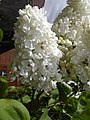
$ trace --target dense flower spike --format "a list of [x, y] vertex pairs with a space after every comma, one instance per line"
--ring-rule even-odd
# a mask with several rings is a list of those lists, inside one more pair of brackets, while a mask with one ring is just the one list
[[47, 22], [47, 17], [46, 19], [45, 14], [43, 8], [39, 9], [35, 6], [36, 7], [31, 7], [30, 5], [26, 5], [24, 10], [19, 10], [19, 14], [20, 16], [16, 19], [18, 19], [16, 24], [15, 25], [15, 30], [14, 28], [15, 36], [14, 34], [15, 46], [15, 50], [16, 52], [12, 66], [13, 70], [17, 76], [20, 75], [21, 81], [21, 82], [26, 83], [30, 82], [35, 89], [39, 90], [43, 90], [46, 92], [47, 92], [57, 85], [56, 84], [57, 80], [60, 81], [61, 79], [59, 72], [60, 70], [58, 69], [59, 61], [62, 56], [62, 52], [58, 49], [58, 45], [57, 42], [58, 38], [56, 37], [54, 32], [51, 30], [51, 26], [53, 26]]
[[58, 41], [60, 45], [59, 46], [62, 50], [64, 54], [64, 55], [61, 61], [60, 62], [61, 69], [62, 75], [64, 80], [68, 81], [72, 80], [81, 82], [84, 84], [84, 88], [88, 90], [90, 90], [90, 84], [88, 84], [90, 80], [90, 1], [88, 0], [69, 0], [67, 1], [68, 5], [59, 15], [55, 21], [53, 26], [52, 29], [56, 33], [57, 37], [61, 40]]

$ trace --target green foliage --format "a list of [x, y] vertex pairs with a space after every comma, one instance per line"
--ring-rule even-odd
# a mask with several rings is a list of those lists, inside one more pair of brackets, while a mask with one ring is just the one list
[[52, 120], [48, 115], [48, 109], [44, 109], [44, 112], [41, 117], [40, 120]]
[[60, 101], [64, 102], [65, 104], [67, 101], [67, 96], [72, 90], [72, 88], [67, 84], [63, 82], [61, 82], [63, 83], [59, 82], [58, 81], [57, 86], [59, 93], [59, 97]]
[[5, 76], [1, 76], [0, 79], [1, 82], [3, 83], [7, 83], [7, 80]]
[[67, 101], [67, 95], [62, 86], [61, 83], [57, 83], [57, 87], [59, 92], [59, 98], [61, 102], [62, 100], [65, 104]]
[[[82, 91], [81, 96], [80, 94], [79, 98], [75, 97], [76, 96], [76, 92], [73, 92], [73, 90], [70, 86], [65, 83], [57, 83], [57, 88], [51, 91], [47, 94], [43, 91], [36, 91], [36, 90], [32, 88], [30, 84], [28, 85], [22, 85], [19, 87], [12, 86], [7, 88], [7, 81], [5, 77], [1, 77], [3, 78], [0, 78], [0, 85], [2, 82], [1, 88], [2, 92], [0, 92], [1, 98], [6, 97], [12, 99], [12, 98], [17, 100], [23, 103], [24, 105], [28, 110], [31, 116], [31, 120], [88, 120], [90, 119], [89, 114], [90, 116], [90, 94], [88, 92]], [[7, 93], [7, 97], [5, 94]], [[8, 119], [10, 120], [12, 118]], [[8, 116], [7, 113], [6, 115]], [[6, 92], [7, 90], [8, 92]], [[15, 116], [17, 116], [16, 114]], [[77, 91], [78, 93], [78, 90]], [[72, 93], [74, 94], [71, 94]], [[13, 116], [13, 113], [12, 114]]]
[[75, 114], [72, 118], [71, 120], [89, 120], [90, 118], [90, 96], [89, 98], [90, 95], [90, 94], [89, 94], [86, 92], [84, 92], [80, 98], [78, 102], [77, 109]]
[[11, 99], [0, 99], [0, 120], [17, 120], [15, 119], [20, 120], [30, 120], [30, 116], [28, 111], [24, 106], [23, 104], [22, 104], [18, 101]]
[[1, 28], [0, 29], [0, 43], [2, 41], [3, 37], [3, 32]]
[[7, 81], [6, 77], [2, 76], [4, 77], [0, 77], [0, 98], [5, 98], [7, 94]]
[[13, 99], [18, 99], [20, 102], [25, 103], [29, 102], [31, 98], [30, 99], [31, 94], [30, 90], [31, 91], [30, 85], [29, 87], [28, 85], [26, 86], [23, 85], [19, 87], [12, 86], [8, 87], [8, 98]]
[[[43, 91], [39, 92], [35, 91], [31, 86], [32, 85], [23, 85], [18, 88], [13, 86], [9, 87], [8, 90], [8, 97], [11, 98], [17, 99], [23, 103], [27, 108], [29, 111], [31, 116], [31, 120], [42, 120], [44, 119], [49, 120], [47, 119], [54, 120], [62, 120], [66, 119], [67, 120], [71, 120], [72, 117], [75, 112], [76, 112], [78, 103], [78, 99], [74, 97], [68, 97], [68, 96], [72, 90], [70, 86], [65, 84], [66, 83], [58, 83], [57, 86], [57, 88], [53, 90], [48, 94], [45, 94]], [[43, 115], [42, 113], [43, 111]]]
[[64, 82], [62, 82], [61, 85], [63, 89], [66, 93], [67, 94], [71, 93], [72, 91], [72, 90], [71, 86], [70, 86]]
[[22, 97], [22, 103], [25, 103], [26, 104], [30, 102], [31, 100], [29, 96], [27, 95], [26, 95]]

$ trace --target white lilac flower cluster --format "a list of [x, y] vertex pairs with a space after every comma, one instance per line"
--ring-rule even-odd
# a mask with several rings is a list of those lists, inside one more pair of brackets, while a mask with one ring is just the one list
[[58, 69], [59, 61], [62, 56], [62, 52], [58, 49], [58, 45], [57, 42], [58, 38], [56, 37], [54, 32], [51, 29], [51, 24], [47, 22], [47, 18], [45, 17], [45, 13], [43, 9], [43, 8], [39, 9], [36, 6], [32, 7], [30, 5], [26, 5], [24, 10], [19, 10], [19, 16], [16, 24], [15, 25], [14, 32], [15, 32], [13, 40], [14, 38], [15, 42], [15, 56], [13, 61], [12, 68], [16, 75], [16, 76], [20, 76], [21, 82], [25, 83], [29, 83], [30, 82], [33, 87], [37, 90], [43, 90], [46, 92], [47, 92], [56, 86], [56, 82], [61, 80], [60, 70]]
[[55, 21], [52, 28], [53, 31], [56, 32], [57, 37], [61, 40], [58, 41], [60, 49], [62, 50], [64, 54], [61, 60], [60, 61], [61, 72], [64, 80], [67, 81], [72, 81], [72, 80], [76, 82], [78, 81], [82, 82], [83, 85], [84, 83], [84, 89], [90, 90], [90, 54], [90, 1], [88, 0], [69, 0], [67, 1], [68, 5], [59, 15]]

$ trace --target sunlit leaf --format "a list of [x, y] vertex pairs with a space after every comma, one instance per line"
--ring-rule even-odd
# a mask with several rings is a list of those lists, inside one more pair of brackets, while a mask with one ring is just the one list
[[7, 80], [5, 76], [1, 76], [3, 77], [0, 77], [0, 81], [4, 83], [7, 83]]
[[30, 120], [30, 116], [28, 111], [23, 104], [22, 104], [18, 101], [11, 99], [0, 99], [0, 120]]
[[52, 120], [48, 115], [48, 109], [45, 109], [44, 112], [41, 117], [40, 120]]
[[29, 103], [31, 100], [29, 96], [28, 95], [24, 95], [26, 96], [22, 97], [22, 102], [25, 103]]
[[61, 84], [64, 90], [68, 95], [72, 90], [71, 85], [70, 87], [67, 83], [63, 82]]

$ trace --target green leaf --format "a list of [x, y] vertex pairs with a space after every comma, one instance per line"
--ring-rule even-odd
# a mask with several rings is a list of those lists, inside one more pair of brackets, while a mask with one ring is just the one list
[[7, 83], [7, 80], [5, 76], [1, 76], [3, 77], [0, 77], [0, 81], [4, 83]]
[[51, 98], [48, 103], [49, 105], [54, 103], [55, 101], [55, 99]]
[[83, 109], [86, 107], [82, 106], [79, 102], [77, 108], [77, 113], [80, 114], [81, 114], [83, 110]]
[[26, 96], [22, 97], [22, 103], [29, 103], [31, 100], [29, 96], [28, 95], [24, 95]]
[[0, 29], [0, 43], [2, 41], [3, 37], [3, 32], [1, 28]]
[[0, 120], [30, 120], [30, 116], [28, 111], [24, 105], [18, 101], [11, 99], [0, 99]]
[[80, 104], [83, 106], [86, 106], [87, 104], [86, 100], [83, 98], [80, 100]]
[[86, 99], [87, 97], [87, 95], [83, 94], [85, 95], [81, 96], [80, 101], [77, 102], [79, 102], [77, 108], [77, 110], [75, 114], [72, 118], [71, 120], [90, 120], [90, 99]]
[[40, 120], [52, 120], [48, 115], [48, 109], [44, 109], [44, 112], [41, 117]]
[[68, 94], [71, 93], [72, 89], [71, 86], [70, 86], [64, 82], [62, 82], [61, 85], [66, 93]]
[[82, 119], [78, 117], [74, 118], [74, 117], [70, 120], [80, 120]]
[[90, 120], [90, 109], [85, 109], [80, 115], [81, 120]]
[[0, 77], [0, 98], [5, 98], [7, 94], [7, 81], [5, 77]]
[[51, 96], [53, 99], [57, 99], [59, 95], [59, 93], [58, 89], [55, 89], [51, 91]]
[[37, 120], [37, 118], [35, 117], [33, 117], [32, 120]]
[[16, 92], [15, 93], [17, 92], [17, 88], [15, 86], [11, 86], [8, 88], [8, 92], [12, 93]]
[[71, 120], [71, 116], [67, 114], [62, 114], [62, 120]]
[[63, 88], [61, 83], [59, 82], [58, 81], [57, 86], [59, 93], [59, 98], [61, 102], [62, 100], [65, 104], [67, 101], [67, 95], [64, 89]]

